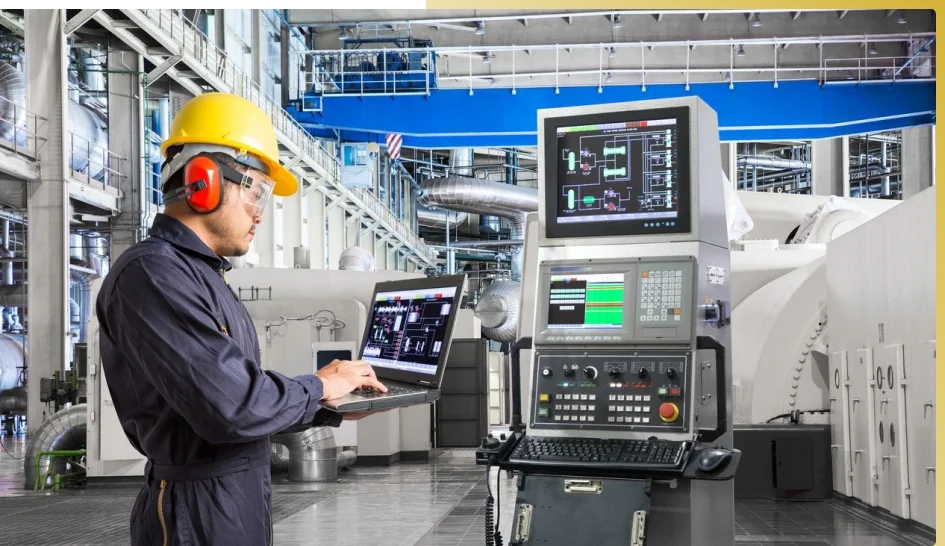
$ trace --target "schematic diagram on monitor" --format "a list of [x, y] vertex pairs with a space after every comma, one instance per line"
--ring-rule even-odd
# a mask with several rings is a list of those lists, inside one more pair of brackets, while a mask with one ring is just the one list
[[452, 303], [451, 299], [444, 298], [439, 294], [432, 294], [428, 297], [402, 298], [396, 297], [388, 301], [377, 301], [374, 306], [372, 320], [364, 350], [364, 356], [388, 361], [407, 362], [416, 364], [435, 365], [442, 351]]
[[676, 173], [676, 130], [675, 119], [643, 122], [632, 122], [606, 125], [560, 128], [558, 134], [558, 160], [559, 221], [576, 221], [638, 219], [665, 219], [669, 221], [677, 216], [678, 196]]

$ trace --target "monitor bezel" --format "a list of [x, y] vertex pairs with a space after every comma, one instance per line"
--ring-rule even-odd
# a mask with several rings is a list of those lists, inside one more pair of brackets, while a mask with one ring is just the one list
[[465, 289], [467, 278], [465, 274], [456, 275], [387, 281], [376, 283], [371, 299], [371, 303], [358, 349], [358, 359], [363, 360], [366, 341], [369, 335], [378, 294], [385, 292], [434, 289], [439, 288], [455, 288], [456, 292], [449, 316], [446, 333], [443, 341], [444, 349], [440, 353], [435, 374], [429, 374], [388, 368], [371, 365], [378, 378], [419, 385], [437, 387], [441, 384], [450, 350], [456, 318], [465, 295]]
[[[682, 236], [692, 234], [693, 185], [691, 163], [692, 152], [691, 109], [688, 105], [650, 109], [630, 110], [544, 118], [544, 199], [545, 213], [544, 217], [545, 239], [574, 239], [608, 237], [623, 237]], [[677, 226], [643, 229], [634, 227], [643, 220], [622, 220], [559, 224], [558, 217], [559, 194], [557, 176], [557, 127], [640, 121], [666, 118], [677, 118], [677, 160], [680, 189], [678, 196], [678, 209]]]

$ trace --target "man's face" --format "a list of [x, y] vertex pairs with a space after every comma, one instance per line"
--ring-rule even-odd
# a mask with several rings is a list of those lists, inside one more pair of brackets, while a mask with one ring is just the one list
[[243, 186], [230, 181], [226, 182], [224, 202], [220, 209], [208, 217], [208, 227], [215, 239], [214, 249], [219, 255], [235, 257], [242, 256], [248, 253], [251, 242], [255, 235], [255, 227], [261, 222], [264, 208], [269, 198], [269, 191], [272, 185], [265, 175], [252, 169], [245, 170], [254, 181]]

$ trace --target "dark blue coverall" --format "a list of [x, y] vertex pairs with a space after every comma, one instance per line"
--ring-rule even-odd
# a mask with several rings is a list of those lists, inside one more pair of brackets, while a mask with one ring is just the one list
[[222, 277], [231, 264], [211, 251], [189, 228], [170, 216], [158, 215], [147, 239], [129, 248], [116, 260], [103, 283], [96, 304], [103, 368], [121, 425], [132, 445], [148, 459], [144, 485], [134, 505], [131, 518], [131, 545], [266, 545], [272, 543], [270, 455], [270, 435], [323, 425], [338, 426], [342, 416], [318, 406], [323, 392], [321, 381], [313, 375], [290, 378], [258, 367], [260, 351], [256, 332], [248, 311]]

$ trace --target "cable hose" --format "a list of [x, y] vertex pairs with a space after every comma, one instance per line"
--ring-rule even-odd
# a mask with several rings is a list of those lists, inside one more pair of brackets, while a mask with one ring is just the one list
[[503, 541], [501, 535], [496, 527], [495, 520], [495, 499], [492, 494], [490, 483], [490, 468], [487, 464], [486, 471], [486, 480], [487, 492], [485, 516], [485, 540], [486, 546], [503, 546]]

